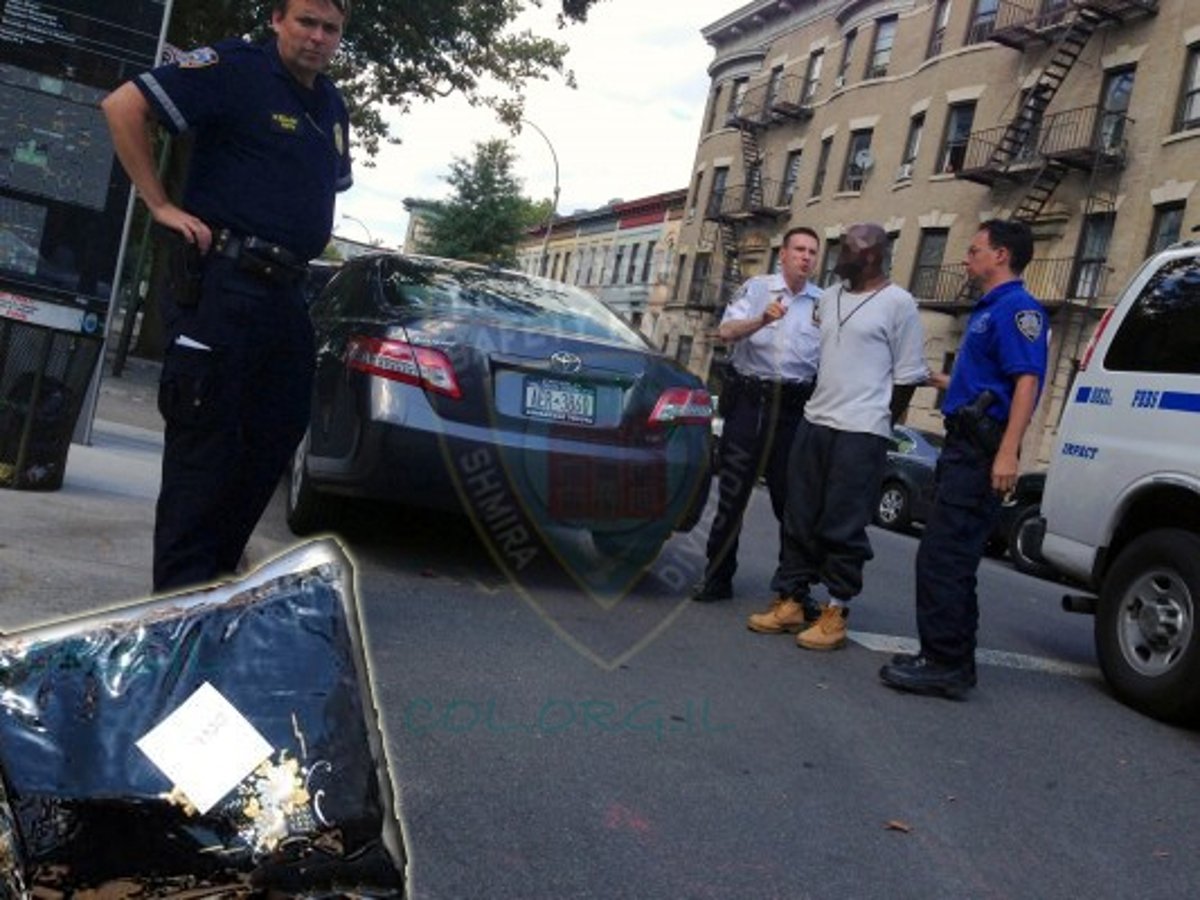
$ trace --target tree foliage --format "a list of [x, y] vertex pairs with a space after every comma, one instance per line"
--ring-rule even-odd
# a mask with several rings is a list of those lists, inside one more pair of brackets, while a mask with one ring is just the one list
[[534, 203], [522, 195], [520, 181], [513, 173], [514, 156], [511, 146], [502, 139], [476, 143], [473, 159], [455, 158], [450, 165], [450, 174], [445, 177], [454, 190], [449, 200], [435, 204], [428, 238], [421, 250], [436, 256], [509, 266], [515, 263], [517, 247], [527, 230], [547, 218], [549, 211], [548, 203]]
[[[530, 6], [541, 7], [544, 0], [353, 0], [351, 15], [340, 52], [330, 73], [342, 88], [349, 105], [356, 139], [370, 156], [376, 155], [381, 140], [393, 140], [382, 112], [389, 108], [403, 114], [414, 102], [461, 92], [471, 104], [492, 107], [503, 122], [515, 126], [523, 111], [522, 87], [530, 80], [546, 80], [555, 72], [574, 85], [573, 74], [565, 68], [566, 44], [527, 31], [513, 32], [508, 26]], [[169, 32], [169, 42], [185, 49], [237, 35], [260, 36], [268, 33], [272, 0], [176, 0]], [[600, 0], [560, 0], [559, 26], [586, 21], [588, 10]]]

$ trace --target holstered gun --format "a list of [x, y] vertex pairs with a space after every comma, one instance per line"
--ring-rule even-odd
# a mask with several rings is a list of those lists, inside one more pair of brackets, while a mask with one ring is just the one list
[[984, 390], [969, 404], [959, 409], [955, 415], [956, 424], [976, 447], [986, 456], [994, 456], [998, 450], [1004, 433], [1003, 423], [987, 415], [986, 411], [995, 401], [995, 396], [992, 391]]

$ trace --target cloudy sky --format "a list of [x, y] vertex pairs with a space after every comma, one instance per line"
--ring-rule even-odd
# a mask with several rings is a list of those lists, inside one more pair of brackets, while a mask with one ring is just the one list
[[[526, 93], [526, 117], [544, 131], [559, 160], [560, 214], [600, 206], [615, 198], [630, 199], [688, 186], [709, 83], [706, 71], [714, 52], [700, 35], [700, 29], [743, 5], [736, 0], [604, 0], [592, 9], [587, 24], [557, 31], [554, 22], [555, 0], [546, 0], [545, 9], [528, 11], [519, 24], [569, 44], [567, 66], [575, 71], [578, 88], [566, 88], [561, 78], [531, 84]], [[408, 217], [401, 203], [406, 196], [440, 200], [450, 193], [444, 178], [453, 157], [471, 158], [475, 141], [509, 137], [518, 160], [516, 170], [530, 198], [550, 198], [554, 183], [554, 161], [547, 143], [530, 127], [514, 138], [487, 110], [472, 109], [456, 96], [414, 108], [408, 115], [392, 119], [393, 132], [403, 143], [382, 149], [375, 168], [356, 167], [354, 187], [340, 197], [334, 233], [357, 240], [371, 239], [395, 247], [402, 243]]]

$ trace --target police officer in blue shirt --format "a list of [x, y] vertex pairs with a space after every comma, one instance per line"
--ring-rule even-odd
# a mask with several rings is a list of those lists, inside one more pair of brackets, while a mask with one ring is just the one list
[[[156, 592], [203, 583], [235, 571], [251, 534], [307, 425], [315, 355], [312, 330], [301, 292], [306, 263], [321, 253], [331, 235], [335, 193], [351, 186], [348, 115], [341, 94], [323, 73], [340, 43], [350, 0], [276, 0], [272, 12], [273, 39], [260, 45], [232, 39], [193, 52], [122, 85], [102, 103], [118, 157], [155, 220], [179, 241], [171, 289], [163, 310], [167, 339], [158, 402], [166, 423], [161, 489], [157, 505], [153, 579]], [[168, 196], [155, 168], [148, 126], [157, 120], [173, 133], [194, 132], [195, 142], [183, 200], [178, 206]]]
[[1002, 497], [1016, 485], [1021, 442], [1034, 413], [1046, 372], [1048, 341], [1045, 310], [1027, 291], [1020, 276], [1033, 254], [1033, 233], [1024, 222], [993, 220], [984, 223], [970, 244], [965, 262], [967, 276], [985, 292], [973, 309], [951, 376], [934, 375], [930, 383], [946, 391], [943, 407], [947, 437], [937, 465], [935, 506], [925, 525], [916, 560], [916, 605], [920, 653], [899, 655], [879, 671], [885, 684], [910, 692], [960, 698], [977, 683], [974, 657], [978, 619], [976, 573]]
[[800, 225], [785, 232], [780, 250], [780, 273], [750, 278], [725, 310], [718, 332], [721, 339], [732, 344], [731, 365], [720, 398], [724, 419], [719, 455], [718, 506], [707, 541], [705, 577], [694, 590], [691, 599], [701, 602], [728, 600], [733, 596], [732, 583], [743, 516], [759, 474], [764, 474], [776, 518], [781, 521], [786, 500], [787, 460], [795, 432], [813, 388], [819, 354], [819, 329], [813, 317], [814, 302], [822, 296], [819, 288], [808, 280], [818, 259], [819, 239], [814, 230]]

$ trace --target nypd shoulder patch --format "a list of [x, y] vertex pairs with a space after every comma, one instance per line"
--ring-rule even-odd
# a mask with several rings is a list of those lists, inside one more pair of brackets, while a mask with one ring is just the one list
[[188, 69], [212, 66], [219, 62], [219, 56], [215, 49], [208, 47], [203, 47], [181, 54], [178, 58], [178, 65], [182, 68]]
[[1031, 342], [1038, 340], [1042, 334], [1043, 326], [1043, 315], [1037, 310], [1021, 310], [1015, 314], [1015, 323], [1018, 331]]

